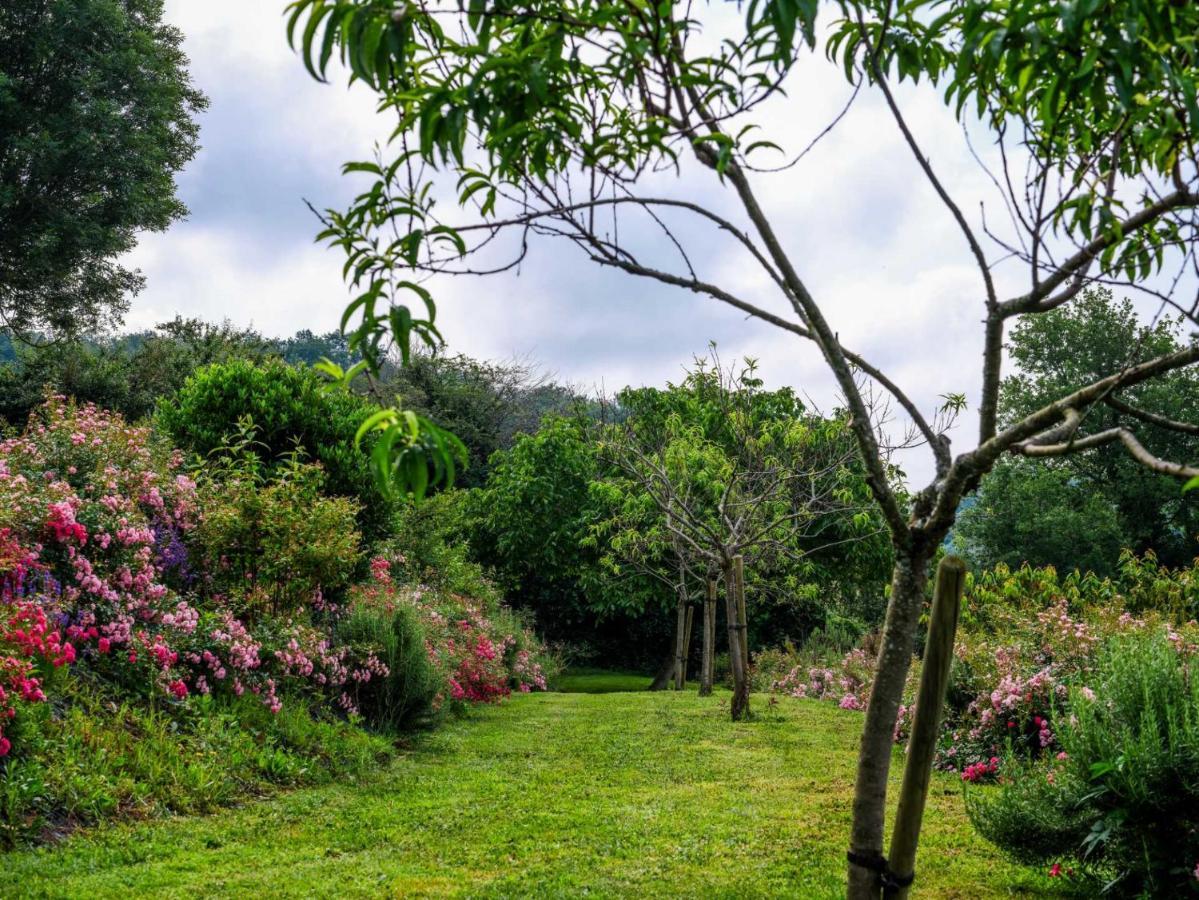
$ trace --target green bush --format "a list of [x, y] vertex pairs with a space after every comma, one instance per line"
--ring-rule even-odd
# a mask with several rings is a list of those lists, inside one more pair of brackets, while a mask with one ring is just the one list
[[205, 457], [220, 451], [245, 420], [253, 421], [259, 452], [267, 464], [277, 465], [297, 448], [325, 469], [327, 493], [358, 500], [360, 529], [368, 541], [377, 540], [388, 532], [392, 508], [377, 487], [368, 466], [368, 454], [353, 444], [358, 428], [375, 407], [361, 397], [329, 389], [315, 372], [272, 359], [259, 363], [235, 360], [198, 369], [187, 381], [174, 399], [159, 404], [156, 421], [177, 446]]
[[387, 668], [387, 674], [359, 684], [356, 688], [355, 703], [364, 720], [374, 728], [395, 731], [404, 731], [430, 724], [435, 714], [435, 700], [442, 687], [442, 680], [429, 659], [425, 643], [425, 635], [415, 608], [399, 604], [391, 605], [356, 603], [337, 625], [337, 639], [342, 644], [369, 648]]
[[490, 606], [499, 602], [499, 592], [486, 576], [482, 566], [470, 558], [468, 541], [470, 495], [468, 491], [447, 490], [428, 498], [419, 504], [405, 503], [399, 507], [393, 520], [392, 535], [380, 549], [399, 564], [394, 576], [411, 583], [428, 585], [443, 591], [478, 598]]
[[340, 598], [351, 581], [360, 558], [360, 536], [355, 526], [356, 504], [345, 498], [323, 496], [324, 473], [319, 467], [302, 463], [294, 453], [286, 464], [268, 473], [254, 455], [237, 450], [221, 464], [210, 466], [201, 473], [197, 496], [204, 512], [190, 539], [206, 574], [206, 590], [226, 597], [237, 614], [257, 623], [267, 616], [291, 615], [310, 603]]
[[1106, 885], [1110, 892], [1123, 896], [1181, 896], [1196, 891], [1199, 860], [1199, 677], [1193, 649], [1172, 631], [1150, 630], [1109, 640], [1097, 655], [1089, 689], [1078, 688], [1070, 699], [1069, 713], [1057, 713], [1052, 722], [1064, 751], [1047, 765], [1009, 763], [999, 789], [970, 794], [970, 816], [982, 834], [1014, 857], [1027, 862], [1055, 862]]

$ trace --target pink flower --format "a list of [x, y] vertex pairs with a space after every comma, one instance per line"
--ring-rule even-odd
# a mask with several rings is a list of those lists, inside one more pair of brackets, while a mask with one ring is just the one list
[[1049, 871], [1049, 877], [1054, 878], [1059, 877], [1062, 873], [1062, 869], [1060, 863], [1054, 863], [1051, 867]]

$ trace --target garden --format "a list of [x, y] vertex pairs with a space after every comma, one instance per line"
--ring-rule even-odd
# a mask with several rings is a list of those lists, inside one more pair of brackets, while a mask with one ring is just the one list
[[[1199, 138], [1199, 7], [1160, 0], [861, 0], [732, 4], [281, 2], [271, 36], [292, 74], [271, 62], [257, 87], [222, 70], [260, 48], [249, 9], [143, 0], [15, 0], [0, 9], [0, 896], [711, 897], [1199, 897]], [[300, 226], [260, 195], [311, 177], [309, 147], [285, 167], [244, 128], [229, 142], [220, 117], [250, 92], [311, 104], [285, 116], [264, 100], [252, 109], [263, 130], [298, 129], [326, 153], [381, 120], [391, 137], [341, 168], [332, 208], [304, 202]], [[233, 253], [204, 229], [248, 220], [271, 235]], [[340, 131], [315, 123], [332, 81], [351, 86]], [[681, 296], [721, 312], [696, 319], [642, 301]], [[496, 286], [502, 317], [459, 288]], [[538, 361], [535, 336], [549, 337], [566, 373]], [[522, 350], [505, 359], [485, 350], [488, 329]], [[326, 269], [352, 299], [327, 302]], [[811, 142], [781, 146], [801, 124]]]

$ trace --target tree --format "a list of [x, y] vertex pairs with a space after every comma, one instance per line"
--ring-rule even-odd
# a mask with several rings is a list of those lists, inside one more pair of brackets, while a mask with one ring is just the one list
[[477, 360], [461, 354], [417, 352], [412, 355], [407, 365], [384, 367], [379, 384], [386, 394], [397, 398], [457, 436], [467, 448], [468, 462], [458, 480], [460, 487], [478, 487], [487, 481], [489, 461], [496, 450], [511, 448], [517, 433], [535, 433], [543, 415], [551, 414], [567, 415], [583, 400], [572, 391], [537, 374], [533, 366], [524, 362], [493, 362]]
[[[962, 503], [1003, 456], [1058, 457], [1116, 444], [1153, 472], [1190, 479], [1199, 469], [1154, 455], [1138, 437], [1145, 429], [1178, 425], [1146, 413], [1131, 424], [1094, 429], [1088, 414], [1114, 393], [1155, 381], [1199, 361], [1199, 343], [1156, 356], [1134, 346], [1119, 366], [1004, 425], [998, 421], [1004, 335], [1010, 324], [1067, 306], [1094, 282], [1135, 285], [1195, 316], [1175, 277], [1194, 259], [1199, 189], [1195, 127], [1199, 122], [1198, 5], [1157, 0], [920, 0], [845, 0], [826, 6], [811, 0], [760, 0], [743, 5], [741, 25], [719, 17], [728, 7], [571, 0], [532, 4], [395, 4], [363, 0], [295, 0], [288, 28], [312, 74], [322, 77], [335, 51], [397, 121], [394, 156], [347, 167], [372, 181], [346, 212], [328, 212], [325, 237], [348, 252], [347, 269], [369, 288], [345, 313], [358, 339], [373, 346], [425, 335], [436, 313], [427, 273], [483, 274], [519, 265], [533, 239], [561, 239], [598, 264], [708, 296], [815, 345], [843, 398], [869, 486], [894, 544], [894, 566], [883, 637], [859, 754], [847, 874], [852, 899], [893, 892], [914, 873], [890, 871], [883, 853], [885, 804], [895, 723], [933, 560]], [[978, 269], [977, 304], [983, 323], [978, 445], [955, 455], [937, 414], [928, 415], [886, 373], [841, 343], [811, 278], [821, 260], [805, 260], [786, 244], [758, 191], [767, 178], [755, 162], [775, 145], [752, 128], [763, 102], [804, 95], [802, 58], [819, 44], [856, 86], [882, 98], [924, 181], [960, 231], [966, 258]], [[1006, 216], [979, 221], [950, 193], [913, 129], [893, 85], [897, 79], [928, 83], [966, 125], [961, 156], [969, 133], [989, 135], [995, 146], [984, 160]], [[931, 452], [935, 475], [910, 497], [894, 489], [863, 378], [893, 398]], [[702, 271], [704, 258], [678, 225], [714, 228], [763, 277], [790, 312], [783, 316], [738, 295], [742, 278], [719, 284]], [[662, 169], [688, 179], [708, 177], [726, 191], [735, 211], [655, 191]], [[458, 213], [442, 214], [434, 166], [458, 174]], [[982, 247], [993, 238], [1001, 255], [992, 261]], [[608, 227], [621, 214], [641, 227]], [[509, 240], [510, 258], [487, 257]], [[820, 9], [840, 17], [817, 28]], [[663, 244], [681, 250], [676, 258], [661, 258]]]
[[48, 343], [25, 344], [19, 341], [13, 342], [13, 359], [0, 365], [0, 414], [13, 426], [23, 426], [32, 410], [43, 403], [48, 390], [118, 412], [132, 422], [152, 415], [159, 401], [173, 395], [199, 367], [235, 359], [263, 360], [273, 352], [273, 345], [251, 329], [239, 330], [226, 323], [213, 325], [194, 319], [177, 318], [150, 331], [107, 337], [63, 339]]
[[[1104, 487], [1080, 481], [1065, 460], [1054, 460], [1052, 465], [1025, 459], [1002, 459], [961, 511], [953, 533], [954, 547], [976, 566], [989, 569], [1002, 562], [1014, 570], [1027, 562], [1035, 566], [1051, 565], [1064, 575], [1075, 569], [1108, 577], [1119, 569], [1120, 551], [1128, 545], [1119, 512]], [[1176, 484], [1172, 501], [1182, 502]]]
[[535, 434], [519, 436], [510, 450], [498, 452], [492, 457], [487, 485], [471, 493], [468, 503], [475, 523], [470, 543], [480, 562], [494, 569], [513, 604], [534, 610], [539, 625], [552, 639], [577, 641], [583, 626], [613, 625], [620, 649], [609, 657], [624, 662], [639, 658], [638, 630], [630, 628], [630, 620], [643, 619], [661, 607], [659, 586], [640, 574], [614, 576], [601, 565], [601, 551], [588, 537], [593, 525], [608, 516], [605, 499], [592, 490], [602, 471], [596, 444], [589, 438], [585, 421], [550, 416]]
[[[994, 562], [1052, 564], [1067, 571], [1076, 566], [1110, 575], [1117, 565], [1118, 549], [1129, 548], [1139, 554], [1152, 550], [1162, 562], [1172, 567], [1189, 565], [1196, 554], [1199, 529], [1199, 494], [1180, 494], [1175, 480], [1140, 466], [1121, 446], [1107, 445], [1087, 454], [1067, 456], [1043, 470], [1015, 460], [981, 486], [978, 505], [964, 510], [956, 532], [971, 543], [970, 558], [987, 566]], [[1022, 418], [1063, 393], [1119, 369], [1133, 347], [1146, 356], [1157, 356], [1185, 349], [1180, 318], [1163, 316], [1151, 325], [1140, 325], [1129, 300], [1116, 304], [1109, 289], [1087, 290], [1075, 303], [1017, 325], [1007, 347], [1017, 371], [1002, 381], [999, 416], [1004, 425]], [[1184, 368], [1152, 382], [1113, 392], [1087, 414], [1088, 428], [1095, 431], [1140, 424], [1137, 414], [1158, 416], [1176, 422], [1199, 422], [1199, 373]], [[1147, 429], [1142, 439], [1149, 452], [1162, 458], [1199, 458], [1199, 428]], [[1078, 544], [1077, 535], [1089, 535], [1089, 547]]]
[[162, 23], [163, 0], [7, 0], [0, 8], [0, 318], [15, 330], [90, 331], [119, 319], [144, 279], [115, 261], [134, 246], [138, 231], [162, 231], [187, 212], [176, 196], [175, 176], [197, 151], [196, 115], [207, 106], [205, 98], [190, 84], [179, 31]]
[[[753, 361], [726, 369], [712, 348], [712, 360], [698, 359], [682, 384], [664, 389], [628, 389], [618, 396], [625, 420], [603, 430], [599, 452], [615, 472], [608, 479], [615, 516], [599, 525], [613, 550], [669, 582], [678, 599], [676, 653], [682, 653], [690, 580], [701, 589], [706, 579], [717, 575], [725, 586], [729, 651], [734, 687], [731, 715], [738, 720], [749, 712], [749, 652], [745, 590], [745, 564], [784, 569], [804, 570], [806, 553], [827, 544], [863, 538], [882, 531], [882, 524], [869, 512], [869, 500], [845, 419], [826, 419], [808, 412], [790, 389], [765, 392]], [[705, 632], [715, 610], [705, 607]]]

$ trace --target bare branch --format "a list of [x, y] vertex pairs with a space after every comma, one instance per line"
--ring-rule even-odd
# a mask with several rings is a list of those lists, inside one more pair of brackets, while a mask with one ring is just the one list
[[1027, 442], [1012, 446], [1012, 452], [1031, 457], [1047, 457], [1060, 456], [1080, 452], [1118, 441], [1122, 442], [1128, 452], [1141, 466], [1160, 474], [1183, 478], [1199, 477], [1199, 468], [1162, 459], [1149, 452], [1127, 428], [1115, 427], [1063, 443], [1049, 444]]

